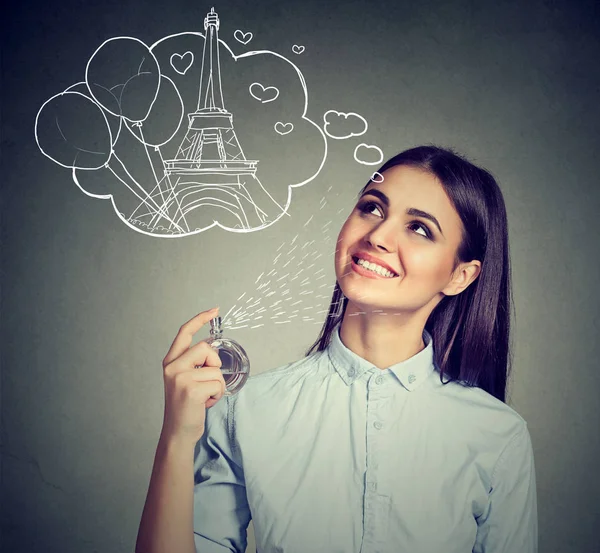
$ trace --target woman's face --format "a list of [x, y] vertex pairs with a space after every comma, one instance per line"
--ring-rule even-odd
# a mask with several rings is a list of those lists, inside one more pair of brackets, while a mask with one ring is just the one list
[[[463, 289], [458, 285], [464, 281], [453, 282], [455, 256], [461, 241], [462, 222], [437, 178], [430, 173], [414, 167], [402, 165], [385, 170], [383, 183], [370, 183], [340, 231], [335, 258], [336, 277], [343, 292], [355, 309], [367, 311], [378, 309], [391, 313], [420, 311], [428, 315], [445, 295], [457, 293]], [[364, 266], [365, 261], [382, 266], [386, 271], [370, 265]], [[475, 277], [479, 270], [475, 267]]]

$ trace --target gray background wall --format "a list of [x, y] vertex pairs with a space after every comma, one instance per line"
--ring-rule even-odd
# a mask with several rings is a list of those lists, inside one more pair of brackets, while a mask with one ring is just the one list
[[[158, 240], [132, 231], [118, 221], [109, 203], [87, 197], [73, 185], [68, 172], [43, 157], [34, 142], [33, 125], [37, 110], [46, 99], [81, 79], [86, 61], [103, 40], [120, 34], [137, 37], [149, 44], [170, 33], [198, 30], [210, 3], [109, 0], [102, 2], [7, 3], [3, 9], [2, 158], [2, 552], [132, 552], [162, 418], [161, 360], [179, 326], [197, 312], [217, 305], [227, 311], [244, 291], [252, 293], [258, 274], [271, 268], [275, 250], [282, 242], [315, 240], [313, 247], [330, 283], [334, 282], [332, 256], [335, 237], [370, 169], [353, 162], [352, 150], [359, 141], [330, 141], [330, 155], [322, 172], [311, 184], [296, 190], [289, 217], [259, 233], [231, 234], [217, 229], [179, 240]], [[600, 66], [600, 16], [597, 2], [536, 0], [507, 1], [267, 2], [216, 2], [227, 36], [237, 29], [252, 30], [259, 47], [288, 52], [291, 42], [307, 46], [298, 60], [309, 87], [309, 115], [318, 122], [326, 110], [359, 111], [369, 122], [368, 141], [381, 147], [387, 157], [407, 147], [431, 142], [454, 147], [493, 172], [502, 185], [509, 216], [516, 311], [515, 364], [510, 403], [528, 422], [536, 455], [541, 553], [591, 553], [598, 545], [599, 382], [598, 217], [600, 198], [598, 172]], [[254, 373], [300, 358], [317, 335], [319, 325], [298, 322], [230, 333], [247, 348]], [[323, 227], [330, 220], [331, 235], [323, 237]], [[319, 209], [324, 194], [328, 205]]]

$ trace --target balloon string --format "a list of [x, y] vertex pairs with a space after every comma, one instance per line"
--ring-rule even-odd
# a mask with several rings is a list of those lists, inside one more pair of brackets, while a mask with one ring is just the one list
[[186, 231], [169, 217], [164, 211], [164, 207], [159, 206], [143, 187], [134, 179], [116, 153], [113, 150], [113, 156], [119, 163], [132, 181], [142, 192], [146, 197], [145, 199], [141, 196], [127, 183], [107, 164], [107, 166], [120, 181], [139, 199], [153, 212], [156, 212], [148, 203], [146, 200], [150, 201], [163, 217], [179, 230], [182, 234]]
[[[150, 155], [147, 144], [144, 137], [141, 122], [138, 127], [139, 128], [140, 138], [143, 144], [151, 167], [155, 178], [156, 184], [161, 196], [164, 207], [173, 199], [175, 200], [177, 207], [176, 215], [180, 214], [182, 217], [184, 213], [181, 205], [180, 200], [175, 191], [175, 189], [170, 180], [170, 176], [165, 172], [165, 176], [159, 181], [152, 161]], [[165, 201], [161, 185], [161, 181], [166, 178], [170, 188], [168, 199]], [[150, 225], [156, 225], [160, 217], [160, 214], [156, 213], [150, 222]], [[164, 161], [160, 153], [160, 149], [156, 146], [156, 151], [158, 151], [162, 166], [164, 171]], [[187, 227], [187, 220], [183, 219]]]
[[[183, 209], [179, 198], [175, 191], [175, 187], [171, 181], [170, 176], [166, 171], [163, 178], [159, 181], [157, 174], [148, 149], [148, 145], [144, 137], [142, 127], [142, 123], [133, 126], [139, 128], [139, 138], [134, 133], [131, 126], [127, 125], [127, 129], [143, 144], [156, 182], [156, 187], [151, 191], [152, 195], [158, 187], [161, 197], [163, 206], [167, 206], [173, 199], [177, 205], [175, 216], [181, 215], [187, 228], [187, 232], [189, 232], [189, 227], [185, 219]], [[151, 226], [156, 225], [160, 219], [161, 215], [158, 211], [153, 216], [149, 224]], [[161, 185], [162, 180], [166, 180], [168, 184], [167, 190], [169, 193], [167, 199], [165, 199]], [[154, 147], [158, 153], [160, 159], [160, 163], [164, 170], [164, 160], [158, 146]], [[141, 204], [132, 212], [131, 217], [133, 217], [137, 211], [144, 204]]]
[[[145, 151], [155, 179], [156, 187], [159, 191], [164, 206], [165, 204], [165, 199], [163, 195], [163, 191], [160, 185], [157, 174], [148, 149], [148, 145], [145, 140], [142, 128], [141, 122], [139, 125], [134, 125], [139, 131], [140, 139], [144, 146]], [[132, 133], [131, 127], [128, 126]]]

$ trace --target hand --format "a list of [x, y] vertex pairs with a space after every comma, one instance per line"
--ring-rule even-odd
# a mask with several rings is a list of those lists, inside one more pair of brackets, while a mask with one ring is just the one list
[[216, 404], [225, 393], [225, 382], [220, 369], [221, 361], [216, 350], [204, 341], [190, 347], [194, 334], [211, 319], [218, 315], [218, 308], [200, 313], [182, 326], [174, 340], [169, 351], [163, 361], [163, 367], [165, 394], [165, 408], [162, 435], [163, 439], [189, 442], [195, 444], [203, 435], [207, 409]]

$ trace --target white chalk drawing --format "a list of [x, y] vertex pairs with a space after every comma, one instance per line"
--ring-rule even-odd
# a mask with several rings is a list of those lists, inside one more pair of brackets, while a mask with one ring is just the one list
[[[236, 54], [219, 36], [220, 19], [213, 7], [204, 20], [204, 32], [186, 32], [169, 35], [148, 46], [134, 37], [114, 37], [102, 43], [94, 52], [85, 67], [85, 79], [44, 101], [35, 118], [35, 139], [42, 154], [71, 172], [72, 181], [89, 197], [110, 200], [119, 219], [135, 231], [154, 237], [176, 238], [196, 234], [216, 226], [229, 231], [242, 233], [260, 230], [288, 215], [293, 189], [311, 182], [321, 171], [328, 156], [327, 137], [339, 139], [359, 136], [367, 132], [366, 120], [361, 115], [331, 110], [324, 115], [324, 129], [308, 117], [308, 90], [301, 70], [285, 56], [269, 50], [257, 50]], [[375, 164], [373, 151], [382, 156], [381, 149], [361, 143], [354, 152], [354, 159], [361, 164]], [[259, 156], [247, 157], [242, 142], [251, 149], [263, 142], [269, 146], [268, 163], [258, 172]], [[234, 40], [246, 46], [253, 38], [252, 32], [236, 30]], [[228, 68], [227, 78], [239, 84], [223, 89], [221, 71], [223, 60]], [[309, 163], [293, 152], [308, 143], [312, 149]], [[281, 184], [281, 171], [273, 166], [273, 160], [285, 166], [288, 181]], [[285, 68], [285, 77], [269, 77], [273, 63], [279, 76]], [[345, 119], [351, 130], [339, 130], [336, 124]], [[252, 126], [258, 124], [268, 135], [261, 137]], [[293, 45], [295, 54], [304, 52], [304, 46]], [[293, 162], [296, 174], [286, 170]], [[240, 117], [245, 117], [240, 135]]]
[[373, 173], [370, 180], [374, 182], [375, 183], [382, 183], [384, 180], [384, 176], [380, 173], [377, 171]]
[[366, 165], [378, 165], [382, 163], [383, 159], [383, 153], [380, 148], [374, 145], [370, 145], [362, 143], [355, 148], [354, 153], [354, 158], [358, 163]]
[[275, 131], [281, 135], [285, 135], [288, 134], [293, 131], [293, 124], [290, 122], [287, 123], [277, 122], [274, 126]]
[[183, 54], [173, 53], [170, 59], [170, 63], [174, 70], [181, 75], [185, 75], [192, 65], [194, 61], [194, 55], [192, 51], [187, 51]]
[[279, 95], [279, 90], [273, 86], [269, 86], [265, 87], [260, 83], [255, 82], [250, 85], [249, 90], [250, 95], [254, 98], [262, 103], [267, 103], [276, 100]]
[[244, 45], [246, 45], [252, 40], [253, 36], [254, 35], [250, 32], [244, 32], [238, 29], [234, 33], [234, 38], [239, 42]]
[[302, 54], [305, 50], [305, 46], [301, 45], [296, 45], [295, 43], [292, 47], [293, 54], [294, 53], [299, 55]]
[[324, 125], [323, 131], [331, 138], [336, 139], [347, 139], [353, 137], [360, 136], [366, 133], [368, 129], [368, 122], [360, 115], [353, 112], [347, 113], [339, 112], [335, 110], [329, 110], [323, 115]]

